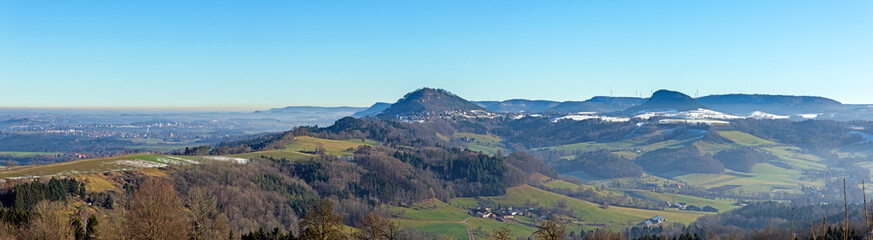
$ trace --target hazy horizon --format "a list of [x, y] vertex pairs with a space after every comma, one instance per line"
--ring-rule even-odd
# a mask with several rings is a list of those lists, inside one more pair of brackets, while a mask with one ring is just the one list
[[[263, 110], [267, 110], [275, 108], [294, 107], [348, 107], [365, 108], [379, 102], [393, 103], [402, 97], [406, 92], [399, 94], [397, 99], [391, 100], [377, 101], [370, 103], [355, 105], [289, 105], [281, 106], [277, 105], [273, 106], [186, 106], [182, 105], [168, 106], [116, 106], [94, 107], [69, 106], [65, 107], [45, 106], [28, 106], [16, 107], [0, 106], [0, 110], [73, 110], [96, 111], [119, 111], [166, 112], [239, 112]], [[502, 101], [519, 99], [553, 101], [559, 102], [568, 101], [582, 101], [587, 100], [593, 97], [604, 96], [610, 95], [597, 95], [579, 99], [558, 100], [552, 99], [537, 99], [515, 98], [510, 97], [501, 99], [469, 99], [459, 95], [469, 101]], [[760, 93], [717, 93], [715, 94], [700, 95], [699, 97], [710, 95], [737, 94], [762, 94]], [[873, 103], [842, 103], [845, 104], [856, 104], [865, 105]], [[649, 98], [652, 92], [650, 92], [641, 98]], [[682, 92], [694, 98], [694, 93], [690, 93]], [[611, 97], [639, 97], [637, 96], [614, 96]], [[812, 96], [814, 95], [791, 95], [794, 96]], [[814, 96], [827, 98], [834, 99], [827, 96]], [[786, 95], [784, 94], [764, 94], [767, 95]], [[416, 90], [417, 89], [413, 89], [409, 92]]]

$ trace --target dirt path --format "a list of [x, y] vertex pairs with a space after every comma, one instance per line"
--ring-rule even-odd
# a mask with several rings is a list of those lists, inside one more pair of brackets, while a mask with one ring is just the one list
[[470, 240], [475, 240], [475, 239], [472, 233], [472, 228], [470, 224], [466, 222], [468, 221], [467, 220], [473, 217], [469, 217], [459, 222], [465, 224], [467, 227], [467, 231], [469, 239]]

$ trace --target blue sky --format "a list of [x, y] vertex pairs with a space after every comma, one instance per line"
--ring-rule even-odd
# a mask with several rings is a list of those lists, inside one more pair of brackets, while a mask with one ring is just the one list
[[559, 100], [583, 100], [596, 95], [645, 96], [658, 89], [672, 89], [691, 94], [748, 93], [818, 95], [849, 103], [873, 103], [873, 1], [401, 1], [10, 1], [0, 0], [0, 107], [157, 107], [266, 108], [292, 105], [365, 106], [377, 101], [394, 101], [407, 92], [423, 86], [444, 88], [471, 100], [498, 100], [516, 98]]

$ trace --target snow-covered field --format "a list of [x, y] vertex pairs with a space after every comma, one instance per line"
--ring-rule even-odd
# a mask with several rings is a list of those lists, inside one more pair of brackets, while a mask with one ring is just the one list
[[817, 118], [820, 114], [814, 113], [810, 113], [812, 114], [799, 114], [797, 115], [805, 119], [813, 119]]
[[721, 120], [740, 119], [745, 118], [745, 117], [728, 114], [715, 111], [707, 109], [700, 108], [696, 110], [682, 111], [671, 110], [659, 111], [645, 112], [641, 114], [634, 116], [634, 118], [647, 119], [654, 117], [662, 117], [684, 119], [723, 119]]
[[[701, 108], [687, 111], [678, 111], [674, 109], [665, 109], [641, 112], [631, 118], [627, 117], [616, 117], [599, 115], [595, 112], [581, 112], [553, 118], [551, 122], [557, 122], [563, 120], [568, 120], [579, 121], [595, 119], [605, 122], [626, 122], [634, 118], [642, 120], [647, 120], [656, 117], [661, 117], [667, 119], [660, 120], [659, 123], [668, 124], [682, 123], [695, 124], [729, 124], [729, 120], [740, 119], [789, 119], [791, 116], [778, 115], [759, 111], [755, 111], [747, 115], [742, 116], [724, 113], [708, 109]], [[816, 118], [819, 114], [799, 114], [804, 118]], [[525, 115], [518, 115], [516, 119], [523, 117]]]
[[658, 122], [661, 124], [674, 124], [678, 123], [693, 124], [705, 124], [709, 125], [720, 124], [730, 124], [728, 123], [730, 122], [721, 120], [705, 119], [663, 119]]
[[626, 122], [630, 120], [630, 118], [624, 117], [614, 117], [597, 115], [593, 112], [581, 112], [579, 113], [573, 114], [565, 116], [552, 119], [552, 122], [557, 122], [563, 120], [569, 120], [580, 121], [592, 119], [597, 119], [604, 122]]
[[115, 161], [104, 163], [110, 165], [114, 165], [123, 169], [127, 170], [127, 169], [150, 168], [165, 167], [169, 165], [142, 160], [118, 160]]
[[511, 119], [516, 120], [521, 119], [527, 117], [542, 117], [542, 115], [540, 114], [527, 114], [521, 113], [523, 114], [515, 114], [510, 116]]
[[250, 162], [250, 159], [242, 158], [229, 157], [221, 156], [206, 156], [205, 159], [219, 161], [227, 161], [236, 163], [241, 164], [246, 164]]
[[163, 156], [166, 158], [170, 159], [175, 160], [176, 163], [174, 164], [199, 164], [199, 162], [187, 159], [177, 157], [169, 156]]
[[756, 111], [751, 113], [748, 117], [748, 118], [759, 119], [787, 119], [791, 116], [785, 116], [772, 114], [760, 111]]

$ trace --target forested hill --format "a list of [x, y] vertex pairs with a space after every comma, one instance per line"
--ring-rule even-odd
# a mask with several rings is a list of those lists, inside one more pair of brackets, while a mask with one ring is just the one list
[[410, 115], [430, 113], [438, 113], [448, 111], [458, 111], [485, 110], [483, 108], [447, 91], [442, 89], [424, 88], [409, 93], [386, 109], [377, 116], [389, 119], [399, 115]]
[[625, 110], [624, 112], [631, 113], [647, 110], [655, 110], [674, 109], [679, 111], [694, 110], [701, 108], [705, 108], [705, 106], [689, 96], [679, 92], [667, 90], [659, 90], [654, 92], [652, 96], [640, 105], [631, 107]]
[[386, 109], [392, 104], [388, 103], [382, 102], [377, 102], [368, 108], [355, 113], [351, 116], [356, 117], [370, 117], [378, 115], [380, 113]]
[[701, 108], [748, 118], [756, 118], [804, 120], [809, 119], [850, 121], [848, 120], [873, 120], [873, 109], [865, 105], [848, 105], [825, 97], [753, 94], [731, 94], [711, 95], [697, 98], [693, 98], [683, 93], [669, 90], [661, 90], [654, 92], [650, 98], [628, 97], [596, 96], [584, 101], [562, 101], [515, 99], [500, 101], [468, 101], [443, 89], [423, 88], [409, 93], [393, 104], [379, 102], [364, 110], [351, 114], [355, 117], [368, 117], [377, 116], [382, 119], [389, 120], [403, 119], [410, 120], [418, 120], [455, 114], [459, 116], [474, 110], [482, 110], [498, 114], [546, 114], [550, 115], [575, 114], [584, 112], [613, 116], [635, 116], [644, 111], [652, 112], [695, 111]]
[[473, 103], [483, 107], [489, 111], [493, 112], [510, 113], [533, 112], [541, 112], [556, 106], [561, 103], [559, 102], [543, 100], [510, 99], [512, 100], [498, 101], [477, 101]]
[[725, 95], [713, 95], [697, 98], [697, 101], [709, 107], [714, 110], [735, 114], [743, 114], [758, 111], [780, 114], [811, 113], [843, 111], [848, 108], [837, 101], [828, 98], [812, 96], [763, 95], [753, 94], [727, 94]]
[[[363, 145], [353, 149], [349, 149], [354, 157], [354, 163], [374, 175], [363, 173], [361, 181], [376, 181], [363, 185], [376, 188], [356, 193], [364, 194], [358, 197], [368, 199], [367, 194], [379, 194], [378, 202], [387, 203], [398, 203], [435, 198], [445, 201], [454, 197], [491, 196], [503, 194], [506, 188], [524, 184], [529, 175], [534, 173], [557, 178], [557, 173], [537, 159], [519, 151], [508, 155], [501, 154], [493, 155], [467, 150], [439, 139], [440, 134], [451, 135], [455, 131], [451, 124], [441, 125], [426, 125], [347, 117], [337, 121], [334, 125], [325, 128], [303, 127], [279, 135], [250, 140], [225, 143], [212, 151], [218, 154], [241, 154], [251, 151], [267, 151], [284, 147], [296, 138], [306, 136], [324, 139], [346, 140], [351, 141], [363, 139], [374, 140], [380, 144]], [[325, 173], [342, 174], [343, 169], [331, 169], [334, 164], [321, 164]], [[354, 182], [359, 180], [349, 176], [336, 176], [336, 178]], [[267, 159], [280, 162], [285, 160], [264, 154]], [[350, 188], [348, 193], [353, 195], [357, 192]], [[335, 197], [347, 198], [352, 196], [341, 195]], [[229, 152], [221, 149], [233, 149], [238, 150]], [[326, 189], [318, 192], [334, 192]], [[343, 186], [334, 186], [342, 190]]]
[[585, 101], [570, 101], [562, 102], [554, 107], [550, 108], [545, 112], [569, 113], [584, 112], [605, 112], [603, 113], [620, 111], [642, 103], [647, 99], [630, 97], [613, 97], [597, 96]]

